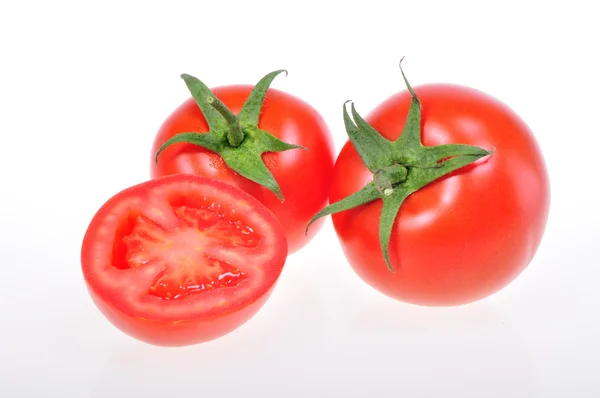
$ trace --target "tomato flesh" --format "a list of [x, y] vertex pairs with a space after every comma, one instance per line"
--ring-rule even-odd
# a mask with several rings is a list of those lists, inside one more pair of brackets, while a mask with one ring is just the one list
[[284, 232], [274, 215], [254, 198], [238, 189], [216, 181], [189, 175], [174, 175], [140, 184], [115, 195], [98, 211], [88, 228], [82, 247], [82, 267], [92, 298], [105, 315], [118, 327], [134, 337], [157, 345], [179, 345], [196, 343], [217, 337], [238, 327], [257, 311], [269, 295], [282, 269], [287, 253], [287, 245]]
[[162, 263], [165, 268], [156, 278], [150, 288], [150, 293], [163, 299], [177, 299], [209, 289], [236, 285], [247, 274], [236, 267], [205, 252], [204, 247], [218, 244], [234, 247], [242, 245], [246, 247], [254, 247], [257, 243], [251, 228], [225, 219], [212, 209], [182, 207], [174, 208], [174, 214], [183, 222], [180, 227], [166, 230], [151, 220], [142, 216], [138, 217], [131, 233], [123, 238], [126, 249], [126, 261], [129, 267], [133, 268], [156, 262]]

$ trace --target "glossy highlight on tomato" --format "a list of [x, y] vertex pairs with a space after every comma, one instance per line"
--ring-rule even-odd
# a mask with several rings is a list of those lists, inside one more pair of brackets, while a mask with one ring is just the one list
[[283, 229], [272, 213], [252, 196], [232, 186], [202, 177], [180, 174], [147, 181], [119, 192], [107, 201], [94, 216], [83, 239], [81, 257], [83, 275], [89, 291], [95, 303], [108, 320], [127, 334], [151, 344], [169, 346], [195, 344], [222, 336], [241, 326], [259, 310], [269, 297], [283, 268], [287, 254], [287, 246]]
[[[152, 178], [179, 173], [185, 173], [208, 177], [230, 184], [247, 192], [256, 198], [274, 213], [285, 230], [290, 255], [302, 248], [314, 237], [322, 226], [323, 220], [319, 220], [307, 235], [304, 228], [312, 216], [327, 203], [335, 156], [332, 137], [324, 120], [316, 110], [301, 99], [280, 90], [269, 88], [260, 111], [259, 128], [286, 142], [306, 148], [277, 152], [267, 152], [262, 155], [262, 160], [279, 185], [284, 197], [283, 202], [267, 188], [244, 177], [230, 168], [217, 153], [190, 143], [178, 143], [163, 150], [156, 162], [155, 155], [161, 146], [176, 135], [185, 132], [206, 133], [209, 129], [205, 118], [193, 97], [186, 100], [167, 117], [157, 133], [151, 151], [150, 172]], [[234, 114], [238, 115], [253, 88], [249, 85], [232, 85], [213, 88], [212, 93]]]
[[[333, 223], [347, 260], [358, 275], [372, 287], [389, 296], [409, 303], [434, 306], [460, 305], [484, 298], [500, 290], [516, 278], [532, 260], [543, 237], [550, 204], [550, 187], [544, 159], [532, 131], [516, 113], [502, 102], [478, 90], [453, 84], [429, 84], [413, 88], [421, 102], [422, 145], [429, 146], [458, 143], [493, 149], [493, 154], [449, 174], [413, 193], [404, 201], [395, 220], [389, 242], [389, 256], [395, 272], [388, 270], [380, 247], [379, 222], [383, 201], [378, 200], [332, 215]], [[336, 160], [329, 202], [334, 203], [360, 190], [373, 179], [373, 173], [369, 171], [352, 143], [348, 140]], [[412, 97], [408, 91], [402, 91], [385, 100], [364, 119], [387, 140], [395, 140], [402, 134]]]

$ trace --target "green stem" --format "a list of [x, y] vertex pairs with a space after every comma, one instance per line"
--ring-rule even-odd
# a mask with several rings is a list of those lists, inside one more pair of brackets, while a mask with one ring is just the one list
[[407, 179], [408, 173], [407, 167], [397, 164], [393, 164], [393, 165], [377, 170], [374, 174], [373, 180], [375, 185], [379, 191], [383, 194], [387, 196], [391, 195], [393, 193], [393, 189], [399, 184], [403, 183]]
[[241, 144], [244, 139], [245, 135], [237, 118], [221, 101], [217, 101], [214, 97], [208, 97], [206, 100], [208, 104], [212, 106], [225, 120], [228, 124], [229, 130], [227, 134], [227, 140], [229, 144], [233, 147], [237, 147]]

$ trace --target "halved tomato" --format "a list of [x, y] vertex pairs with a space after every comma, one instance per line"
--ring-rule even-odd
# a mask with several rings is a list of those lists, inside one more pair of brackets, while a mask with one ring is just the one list
[[83, 239], [81, 258], [83, 274], [92, 299], [104, 315], [117, 327], [131, 336], [151, 344], [169, 346], [195, 344], [222, 336], [242, 325], [260, 309], [270, 295], [283, 268], [287, 255], [287, 244], [283, 228], [273, 214], [255, 198], [239, 189], [212, 179], [184, 174], [178, 174], [147, 181], [119, 192], [107, 201], [94, 216]]

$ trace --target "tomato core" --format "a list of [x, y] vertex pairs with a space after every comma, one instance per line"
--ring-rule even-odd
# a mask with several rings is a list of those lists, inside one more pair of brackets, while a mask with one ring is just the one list
[[179, 206], [172, 209], [178, 223], [167, 229], [145, 215], [141, 215], [125, 220], [129, 228], [123, 228], [123, 236], [115, 240], [117, 246], [115, 252], [117, 257], [113, 263], [124, 269], [136, 268], [158, 263], [162, 265], [162, 271], [158, 273], [148, 290], [149, 294], [165, 300], [180, 299], [209, 290], [234, 286], [246, 278], [247, 272], [241, 270], [234, 264], [224, 261], [213, 253], [208, 253], [206, 248], [217, 246], [233, 250], [237, 247], [253, 248], [257, 246], [259, 238], [252, 228], [239, 221], [230, 221], [215, 208], [204, 206], [199, 207]]

